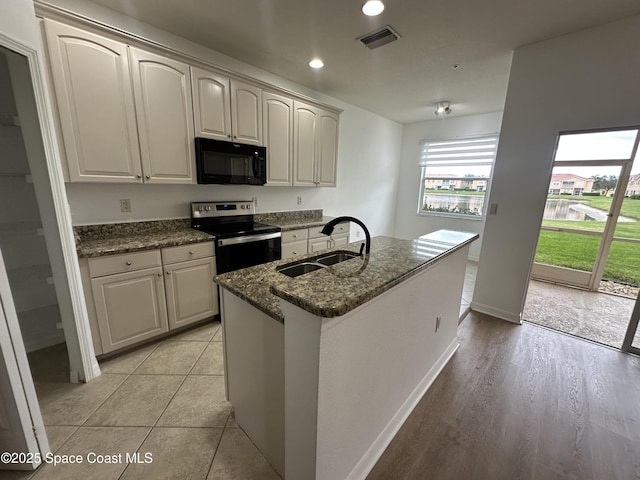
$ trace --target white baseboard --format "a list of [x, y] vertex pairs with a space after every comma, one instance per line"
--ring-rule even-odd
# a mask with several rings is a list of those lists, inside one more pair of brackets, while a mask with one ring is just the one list
[[394, 415], [386, 426], [346, 478], [346, 480], [358, 480], [365, 479], [375, 465], [408, 417], [456, 351], [460, 345], [456, 337], [452, 343], [448, 346], [431, 369], [426, 374], [400, 408]]
[[475, 302], [471, 302], [471, 310], [486, 314], [504, 320], [518, 324], [522, 324], [519, 312], [518, 314], [493, 307]]

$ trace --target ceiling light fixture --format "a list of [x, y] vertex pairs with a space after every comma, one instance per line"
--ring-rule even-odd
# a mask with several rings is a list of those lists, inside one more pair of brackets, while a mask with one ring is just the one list
[[442, 102], [438, 102], [434, 105], [436, 105], [435, 115], [448, 115], [451, 113], [450, 102], [448, 101], [440, 101]]
[[311, 68], [318, 69], [322, 68], [324, 65], [323, 61], [321, 59], [317, 58], [313, 59], [309, 62], [309, 65]]
[[385, 7], [382, 1], [378, 0], [369, 0], [363, 5], [362, 10], [363, 13], [368, 16], [376, 16], [382, 13]]

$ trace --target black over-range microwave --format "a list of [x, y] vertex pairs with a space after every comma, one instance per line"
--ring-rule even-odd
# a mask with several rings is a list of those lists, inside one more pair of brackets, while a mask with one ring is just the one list
[[231, 184], [264, 185], [266, 181], [266, 147], [238, 143], [197, 137], [195, 141], [197, 178], [199, 184]]

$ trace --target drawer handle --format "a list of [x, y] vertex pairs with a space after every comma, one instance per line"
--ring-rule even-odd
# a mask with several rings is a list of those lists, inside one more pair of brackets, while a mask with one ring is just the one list
[[189, 251], [189, 255], [194, 255], [194, 251]]
[[131, 261], [127, 261], [125, 262], [127, 266], [131, 266], [132, 264], [132, 262]]

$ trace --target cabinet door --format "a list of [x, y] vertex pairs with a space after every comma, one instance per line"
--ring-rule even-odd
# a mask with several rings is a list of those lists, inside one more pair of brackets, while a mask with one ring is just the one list
[[320, 109], [318, 119], [317, 156], [317, 186], [336, 186], [336, 181], [337, 142], [338, 136], [338, 115]]
[[174, 329], [201, 320], [211, 317], [219, 313], [217, 293], [213, 279], [216, 273], [214, 258], [210, 257], [203, 259], [178, 263], [165, 268], [165, 287], [166, 287], [169, 328]]
[[267, 185], [282, 186], [291, 186], [293, 182], [292, 164], [293, 160], [293, 100], [270, 92], [263, 92], [263, 116], [264, 138], [267, 149]]
[[232, 126], [233, 140], [242, 143], [262, 145], [262, 92], [260, 88], [235, 80], [231, 80], [231, 96]]
[[281, 247], [282, 251], [281, 258], [283, 259], [299, 255], [306, 254], [308, 246], [307, 244], [307, 240], [296, 241], [298, 242], [287, 243], [283, 243]]
[[221, 140], [231, 140], [231, 103], [229, 78], [222, 75], [194, 67], [191, 68], [194, 115], [196, 136]]
[[317, 108], [311, 106], [294, 100], [294, 186], [315, 186], [316, 152], [316, 133], [318, 112]]
[[133, 94], [127, 48], [124, 44], [72, 27], [45, 19], [44, 23], [50, 58], [54, 89], [58, 105], [63, 141], [66, 153], [70, 182], [141, 182], [141, 166]]
[[161, 267], [95, 278], [91, 280], [94, 297], [97, 320], [104, 353], [137, 343], [168, 331], [167, 316], [164, 291], [163, 276]]
[[325, 237], [324, 238], [310, 239], [308, 242], [308, 253], [314, 253], [325, 249], [330, 248], [329, 239]]
[[133, 69], [134, 94], [139, 132], [142, 163], [145, 183], [194, 183], [194, 173], [193, 121], [190, 74], [189, 67], [185, 64], [135, 48], [130, 47]]
[[342, 235], [332, 235], [332, 243], [334, 247], [345, 245], [349, 243], [349, 234], [344, 234]]

